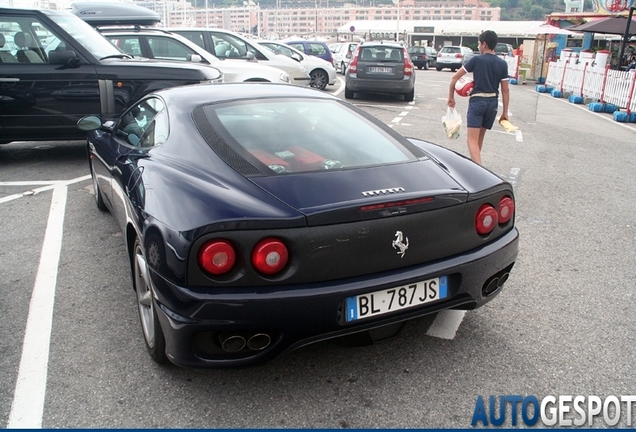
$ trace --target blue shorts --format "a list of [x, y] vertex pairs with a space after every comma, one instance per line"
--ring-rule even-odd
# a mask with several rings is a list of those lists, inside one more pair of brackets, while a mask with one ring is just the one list
[[485, 128], [489, 130], [492, 128], [497, 114], [498, 104], [498, 97], [474, 97], [469, 100], [469, 104], [467, 112], [467, 127], [472, 128]]

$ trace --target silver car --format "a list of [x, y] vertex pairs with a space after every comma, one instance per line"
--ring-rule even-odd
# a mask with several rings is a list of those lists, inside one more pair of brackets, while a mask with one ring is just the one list
[[352, 59], [356, 49], [359, 44], [358, 42], [345, 42], [332, 45], [332, 52], [334, 60], [334, 66], [338, 72], [344, 75], [348, 66]]
[[449, 68], [454, 72], [465, 64], [467, 60], [475, 54], [470, 48], [463, 46], [444, 46], [439, 51], [437, 55], [436, 66], [436, 70], [440, 71], [445, 68]]
[[104, 28], [99, 31], [116, 46], [126, 53], [139, 57], [178, 61], [190, 61], [208, 64], [216, 67], [224, 73], [224, 82], [269, 82], [290, 84], [290, 76], [283, 70], [260, 63], [248, 63], [230, 62], [221, 60], [189, 40], [179, 35], [155, 28]]
[[275, 67], [287, 72], [291, 79], [291, 84], [302, 86], [309, 86], [311, 81], [308, 71], [298, 62], [280, 54], [275, 54], [268, 49], [259, 45], [257, 41], [249, 40], [238, 34], [227, 30], [215, 28], [168, 28], [168, 30], [183, 36], [216, 56], [224, 60], [240, 62], [250, 61]]
[[276, 54], [280, 54], [285, 55], [297, 61], [308, 71], [311, 78], [311, 86], [322, 91], [329, 85], [334, 85], [337, 78], [336, 72], [332, 64], [325, 60], [316, 56], [306, 55], [295, 48], [284, 43], [275, 41], [258, 40], [259, 45], [263, 46], [271, 50]]

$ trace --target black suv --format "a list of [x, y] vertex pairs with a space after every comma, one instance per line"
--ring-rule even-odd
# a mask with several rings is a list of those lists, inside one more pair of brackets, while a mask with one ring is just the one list
[[213, 67], [199, 64], [178, 63], [133, 58], [119, 50], [82, 19], [67, 11], [0, 8], [0, 144], [18, 140], [60, 140], [85, 138], [86, 133], [76, 127], [77, 120], [88, 114], [97, 114], [105, 118], [114, 117], [141, 97], [152, 91], [172, 86], [222, 81], [222, 72]]
[[437, 52], [434, 48], [430, 47], [420, 46], [410, 46], [408, 50], [411, 60], [416, 67], [421, 70], [423, 68], [427, 70], [431, 67], [436, 67], [436, 62]]

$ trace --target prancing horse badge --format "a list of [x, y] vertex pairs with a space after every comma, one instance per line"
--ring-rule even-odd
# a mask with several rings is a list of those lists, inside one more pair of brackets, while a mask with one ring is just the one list
[[392, 241], [392, 246], [394, 249], [398, 249], [397, 254], [401, 256], [401, 258], [403, 258], [405, 253], [409, 246], [409, 241], [407, 237], [404, 237], [403, 233], [401, 231], [397, 231], [395, 235], [396, 239]]

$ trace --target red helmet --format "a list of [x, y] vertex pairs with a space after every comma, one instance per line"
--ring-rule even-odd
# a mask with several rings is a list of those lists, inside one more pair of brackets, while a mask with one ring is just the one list
[[456, 93], [460, 96], [465, 97], [469, 96], [474, 87], [474, 83], [472, 78], [467, 76], [463, 76], [455, 83], [455, 89]]

